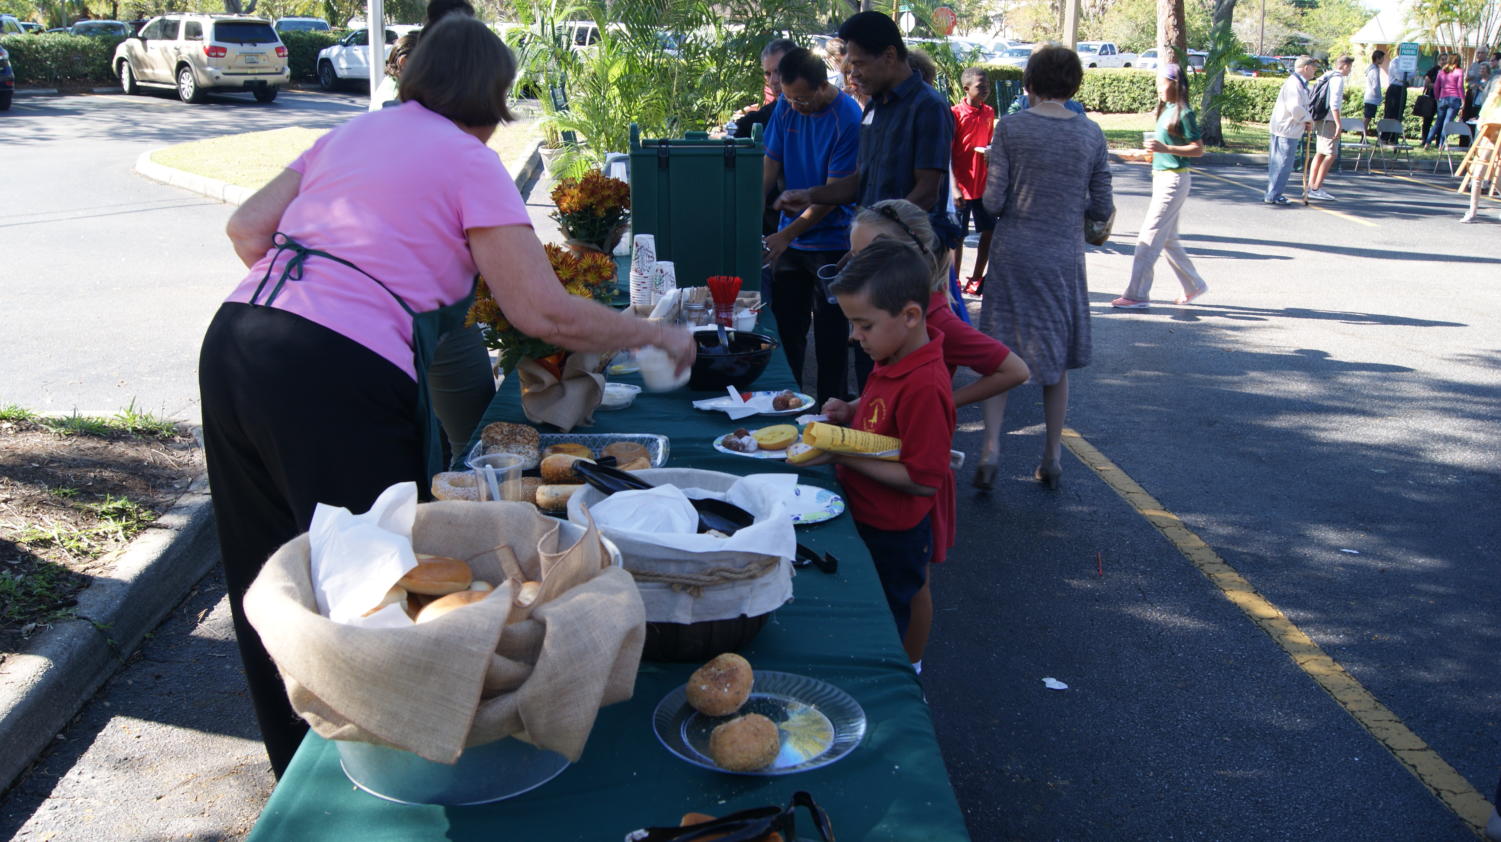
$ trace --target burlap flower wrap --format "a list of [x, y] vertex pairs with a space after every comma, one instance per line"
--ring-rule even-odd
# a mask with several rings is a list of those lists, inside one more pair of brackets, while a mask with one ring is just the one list
[[517, 621], [511, 585], [503, 583], [488, 598], [424, 624], [392, 629], [368, 629], [336, 623], [318, 614], [310, 574], [310, 541], [306, 534], [281, 547], [269, 560], [245, 596], [245, 612], [283, 675], [292, 706], [321, 737], [394, 746], [435, 762], [455, 763], [464, 748], [514, 736], [577, 761], [600, 708], [631, 697], [645, 633], [643, 606], [630, 574], [614, 566], [592, 523], [574, 546], [560, 546], [559, 524], [524, 503], [437, 502], [418, 506], [413, 534], [415, 550], [467, 560], [479, 579], [501, 584], [518, 574], [543, 586], [527, 618]]
[[560, 373], [556, 374], [534, 359], [524, 358], [517, 364], [516, 371], [520, 379], [521, 405], [526, 418], [533, 423], [548, 423], [567, 433], [577, 425], [593, 425], [593, 413], [602, 400], [605, 381], [601, 355], [590, 353], [569, 353], [566, 358]]

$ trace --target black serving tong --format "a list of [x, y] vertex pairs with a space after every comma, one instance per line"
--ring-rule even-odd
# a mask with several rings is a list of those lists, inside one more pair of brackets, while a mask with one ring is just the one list
[[[753, 524], [755, 519], [751, 513], [738, 506], [720, 499], [699, 499], [690, 501], [699, 516], [698, 532], [716, 531], [729, 535]], [[620, 491], [649, 489], [655, 486], [641, 478], [612, 467], [579, 461], [573, 464], [573, 468], [585, 482], [606, 496]]]

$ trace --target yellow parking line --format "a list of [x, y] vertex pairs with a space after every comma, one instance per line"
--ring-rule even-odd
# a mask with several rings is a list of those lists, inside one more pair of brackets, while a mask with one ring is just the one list
[[[1467, 201], [1469, 196], [1464, 193], [1460, 193], [1457, 188], [1448, 188], [1442, 187], [1409, 177], [1397, 175], [1387, 172], [1383, 173], [1388, 177], [1401, 180], [1422, 186]], [[1493, 197], [1483, 192], [1480, 199], [1490, 201], [1501, 201], [1501, 197]]]
[[[1316, 204], [1312, 204], [1308, 207], [1343, 219], [1352, 222], [1369, 227], [1380, 227], [1377, 223]], [[1202, 168], [1196, 168], [1192, 171], [1197, 175], [1206, 176], [1248, 189], [1260, 194], [1264, 194], [1264, 188], [1244, 183], [1244, 182], [1207, 172]]]
[[1076, 431], [1066, 428], [1062, 436], [1066, 446], [1181, 552], [1213, 584], [1289, 655], [1296, 665], [1322, 687], [1339, 704], [1433, 794], [1480, 836], [1493, 807], [1473, 786], [1320, 647], [1174, 515]]

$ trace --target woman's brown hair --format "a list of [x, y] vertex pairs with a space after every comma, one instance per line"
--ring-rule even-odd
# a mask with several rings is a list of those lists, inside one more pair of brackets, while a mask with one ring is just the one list
[[517, 72], [514, 57], [499, 37], [481, 22], [466, 15], [449, 15], [430, 28], [426, 29], [402, 71], [399, 87], [401, 101], [417, 101], [428, 109], [465, 126], [492, 126], [513, 120], [506, 103], [507, 94]]
[[1034, 97], [1065, 100], [1071, 98], [1078, 90], [1082, 81], [1083, 69], [1076, 52], [1061, 45], [1050, 44], [1034, 51], [1028, 60], [1023, 76], [1023, 87]]
[[[1169, 77], [1174, 84], [1175, 106], [1173, 118], [1167, 129], [1169, 137], [1176, 140], [1183, 140], [1182, 125], [1184, 113], [1188, 108], [1189, 89], [1185, 72], [1177, 65], [1171, 66], [1176, 69], [1176, 78]], [[1159, 98], [1154, 117], [1154, 121], [1160, 117], [1167, 103]]]

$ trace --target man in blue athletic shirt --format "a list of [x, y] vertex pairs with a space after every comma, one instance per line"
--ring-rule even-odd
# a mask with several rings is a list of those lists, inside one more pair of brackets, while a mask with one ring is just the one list
[[[828, 398], [845, 397], [848, 324], [836, 303], [823, 291], [817, 277], [819, 267], [835, 263], [848, 251], [854, 204], [812, 204], [799, 213], [781, 213], [777, 232], [766, 237], [767, 261], [773, 266], [771, 307], [778, 324], [782, 346], [801, 388], [808, 328], [811, 320], [814, 331], [819, 406]], [[797, 48], [786, 53], [779, 63], [782, 91], [766, 129], [763, 180], [768, 191], [780, 175], [789, 190], [811, 188], [856, 174], [862, 110], [852, 97], [828, 83], [825, 64], [807, 49]]]

